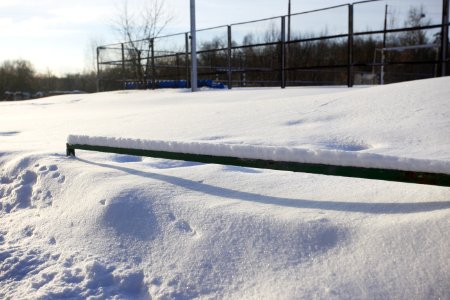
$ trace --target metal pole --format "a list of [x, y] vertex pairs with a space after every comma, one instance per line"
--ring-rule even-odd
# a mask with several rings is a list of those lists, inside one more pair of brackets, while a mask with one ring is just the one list
[[228, 43], [227, 60], [228, 68], [227, 72], [228, 80], [228, 89], [232, 89], [232, 67], [231, 63], [232, 49], [232, 30], [231, 26], [228, 26]]
[[348, 87], [352, 87], [353, 85], [353, 4], [349, 4], [349, 11], [348, 38], [348, 59], [347, 82]]
[[287, 37], [287, 41], [290, 42], [291, 38], [291, 0], [289, 0], [288, 5], [288, 20]]
[[384, 67], [385, 59], [385, 53], [384, 49], [386, 48], [386, 43], [387, 35], [386, 30], [387, 32], [387, 20], [388, 10], [388, 6], [386, 3], [385, 8], [384, 29], [383, 32], [383, 42], [381, 52], [381, 65], [380, 84], [383, 85], [384, 85], [384, 73], [385, 65]]
[[196, 40], [196, 27], [195, 6], [195, 0], [190, 0], [190, 6], [191, 28], [191, 60], [192, 64], [191, 75], [191, 86], [192, 92], [194, 92], [198, 90], [197, 85], [197, 61]]
[[386, 37], [387, 23], [388, 7], [387, 3], [385, 6], [384, 26], [383, 35], [383, 43], [382, 45], [384, 49], [386, 46]]
[[151, 40], [151, 60], [152, 78], [152, 89], [156, 89], [156, 74], [155, 63], [154, 46], [155, 42], [153, 37]]
[[189, 88], [190, 86], [190, 77], [189, 58], [189, 33], [185, 33], [185, 59], [186, 77], [186, 88]]
[[177, 80], [181, 80], [180, 68], [180, 64], [179, 53], [176, 53], [176, 59], [177, 75]]
[[441, 76], [446, 76], [447, 72], [446, 71], [447, 58], [448, 46], [449, 32], [448, 32], [449, 12], [449, 0], [443, 0], [442, 26], [441, 35]]
[[285, 72], [285, 33], [285, 16], [281, 17], [281, 45], [280, 49], [281, 59], [281, 68], [280, 66], [281, 74], [281, 88], [285, 88], [286, 87]]
[[98, 47], [96, 48], [97, 60], [97, 92], [100, 92], [100, 66], [99, 57], [100, 51], [100, 47]]
[[122, 81], [123, 89], [125, 89], [126, 78], [125, 75], [125, 60], [124, 45], [125, 44], [121, 43], [121, 47], [122, 61]]

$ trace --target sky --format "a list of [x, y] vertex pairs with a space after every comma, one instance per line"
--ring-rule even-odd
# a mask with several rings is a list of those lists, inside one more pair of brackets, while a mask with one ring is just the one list
[[[95, 67], [92, 60], [93, 54], [93, 45], [109, 44], [122, 41], [111, 27], [120, 12], [122, 0], [41, 0], [37, 1], [23, 0], [0, 0], [0, 61], [15, 59], [25, 59], [31, 61], [37, 71], [41, 73], [50, 72], [57, 75], [74, 72], [80, 72]], [[197, 29], [277, 16], [287, 14], [288, 0], [227, 0], [196, 0]], [[190, 26], [189, 15], [189, 0], [163, 0], [167, 11], [174, 18], [163, 33], [168, 34], [188, 31]], [[345, 0], [317, 0], [313, 1], [291, 0], [293, 13], [342, 4], [350, 2]], [[128, 0], [129, 10], [136, 10], [150, 0]], [[337, 25], [331, 23], [325, 28], [329, 30], [336, 30]], [[330, 22], [332, 18], [325, 16], [320, 22]], [[407, 3], [424, 0], [411, 0]]]

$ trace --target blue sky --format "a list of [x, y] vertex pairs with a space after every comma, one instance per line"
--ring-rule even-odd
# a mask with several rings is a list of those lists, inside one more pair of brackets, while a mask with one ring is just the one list
[[[88, 58], [92, 52], [89, 45], [93, 42], [104, 44], [121, 41], [119, 37], [113, 32], [111, 24], [117, 14], [122, 0], [41, 0], [37, 1], [23, 0], [0, 0], [0, 61], [19, 58], [30, 60], [39, 72], [44, 72], [48, 70], [59, 75], [69, 72], [79, 72], [90, 66]], [[197, 29], [287, 14], [287, 6], [288, 0], [196, 0], [197, 12]], [[167, 28], [165, 33], [183, 32], [189, 30], [189, 0], [164, 0], [167, 9], [173, 16], [173, 20]], [[347, 3], [350, 1], [342, 0], [316, 0], [312, 1], [298, 0], [292, 0], [292, 12], [299, 12]], [[140, 8], [146, 0], [127, 0], [131, 10]], [[405, 3], [421, 2], [426, 3], [440, 3], [440, 0], [404, 0]], [[326, 30], [335, 30], [336, 25], [330, 23]], [[325, 15], [321, 22], [330, 22]]]

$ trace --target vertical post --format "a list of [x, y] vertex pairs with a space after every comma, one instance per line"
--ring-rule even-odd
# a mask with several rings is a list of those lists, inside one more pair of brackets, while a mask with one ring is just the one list
[[126, 82], [125, 65], [125, 58], [124, 43], [121, 43], [121, 48], [122, 64], [122, 81], [123, 89], [125, 89]]
[[288, 23], [287, 27], [288, 25], [287, 32], [287, 41], [290, 42], [291, 36], [291, 0], [289, 0], [288, 5]]
[[196, 40], [196, 27], [195, 6], [195, 0], [190, 0], [190, 6], [191, 28], [191, 62], [192, 66], [191, 71], [191, 86], [192, 92], [194, 92], [198, 90], [197, 85], [197, 61]]
[[286, 46], [285, 40], [286, 36], [285, 29], [286, 26], [285, 21], [285, 16], [284, 16], [282, 17], [281, 18], [281, 44], [280, 46], [281, 64], [280, 68], [281, 72], [281, 88], [285, 88], [286, 87], [285, 70], [285, 44]]
[[388, 4], [386, 4], [385, 7], [384, 23], [383, 38], [383, 42], [382, 47], [385, 48], [386, 46], [387, 24], [388, 7]]
[[449, 0], [443, 0], [442, 24], [441, 35], [441, 76], [446, 76], [447, 72], [446, 71], [447, 58], [448, 46], [449, 32], [448, 32], [449, 12]]
[[186, 88], [190, 88], [190, 77], [189, 58], [189, 33], [185, 33], [185, 60], [186, 78]]
[[155, 61], [154, 48], [155, 42], [153, 37], [150, 41], [151, 45], [151, 60], [152, 78], [152, 88], [153, 90], [156, 89], [156, 74]]
[[227, 68], [228, 85], [228, 89], [232, 89], [232, 65], [231, 61], [232, 53], [232, 29], [230, 25], [227, 26], [228, 36], [228, 40], [227, 59], [227, 64], [228, 70]]
[[386, 3], [385, 8], [384, 24], [383, 37], [383, 42], [381, 52], [381, 61], [380, 80], [380, 84], [383, 85], [384, 85], [385, 61], [385, 52], [387, 37], [387, 22], [388, 10], [388, 6]]
[[383, 47], [381, 50], [381, 66], [380, 83], [382, 85], [384, 85], [385, 65], [385, 50]]
[[179, 53], [176, 53], [176, 71], [177, 69], [176, 76], [177, 80], [181, 80], [180, 67]]
[[66, 156], [71, 156], [75, 157], [75, 148], [71, 147], [67, 142], [66, 145]]
[[96, 48], [97, 60], [97, 92], [100, 92], [100, 61], [99, 63], [100, 49], [102, 47], [98, 47]]
[[136, 63], [135, 69], [136, 67], [136, 71], [137, 89], [142, 89], [143, 87], [143, 77], [145, 76], [143, 72], [142, 63], [142, 58], [141, 60], [142, 55], [142, 51], [138, 49], [135, 49], [137, 57], [135, 60], [136, 60], [135, 65]]
[[347, 83], [348, 87], [352, 87], [353, 85], [353, 4], [349, 4], [349, 9], [348, 16], [349, 14], [348, 25], [348, 62], [347, 79]]

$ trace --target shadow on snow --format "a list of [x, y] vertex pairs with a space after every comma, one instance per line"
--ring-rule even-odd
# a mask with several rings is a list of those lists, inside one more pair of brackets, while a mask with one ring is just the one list
[[435, 211], [438, 210], [450, 209], [450, 201], [409, 203], [375, 203], [313, 200], [295, 199], [270, 196], [224, 188], [173, 176], [140, 171], [134, 169], [89, 161], [83, 159], [77, 158], [78, 161], [98, 166], [113, 169], [134, 175], [161, 181], [181, 187], [190, 190], [206, 194], [219, 197], [245, 201], [289, 207], [348, 212], [355, 212], [375, 214], [404, 214]]

